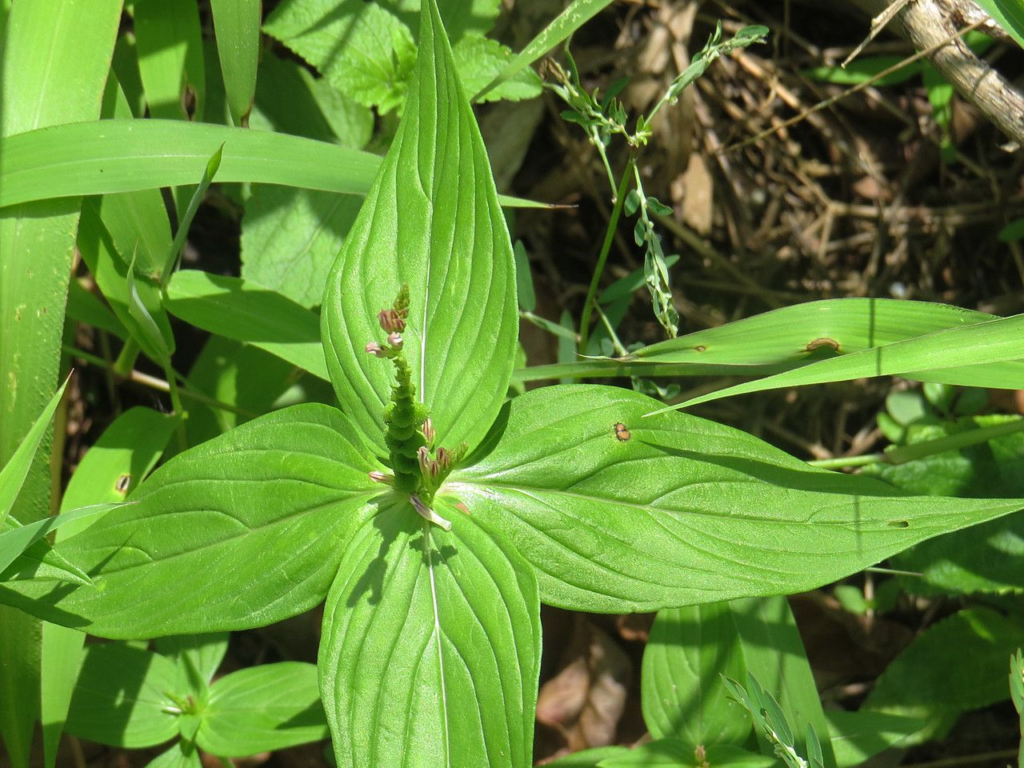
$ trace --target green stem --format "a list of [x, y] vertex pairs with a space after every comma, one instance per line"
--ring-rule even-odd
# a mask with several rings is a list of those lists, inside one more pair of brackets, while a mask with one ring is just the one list
[[902, 464], [910, 461], [950, 450], [954, 450], [986, 442], [999, 437], [1024, 431], [1024, 419], [1018, 419], [1004, 423], [976, 429], [924, 442], [899, 447], [886, 452], [886, 462], [893, 464]]
[[600, 156], [607, 175], [610, 189], [614, 191], [616, 188], [614, 176], [604, 145], [599, 136], [592, 132], [590, 138], [591, 142], [596, 148]]
[[115, 375], [123, 377], [127, 376], [134, 367], [141, 350], [139, 345], [133, 336], [129, 336], [119, 354], [113, 365], [113, 371]]
[[620, 217], [623, 209], [626, 193], [636, 159], [635, 150], [631, 150], [627, 163], [616, 192], [616, 197], [606, 232], [605, 238], [589, 288], [580, 321], [580, 344], [579, 349], [582, 353], [586, 353], [591, 315], [601, 277], [608, 257]]
[[177, 381], [169, 360], [163, 364], [163, 366], [168, 385], [168, 391], [172, 404], [174, 414], [180, 418], [177, 428], [177, 435], [179, 444], [179, 448], [183, 451], [187, 449], [187, 439], [184, 424], [184, 419], [188, 416], [183, 406]]
[[849, 457], [838, 457], [830, 459], [825, 459], [808, 461], [807, 464], [813, 467], [832, 470], [836, 470], [866, 466], [886, 462], [884, 453], [874, 453], [859, 456]]
[[999, 424], [975, 429], [935, 439], [893, 448], [883, 453], [876, 453], [853, 457], [845, 457], [806, 462], [812, 466], [828, 469], [836, 469], [856, 467], [878, 464], [901, 465], [911, 461], [987, 442], [996, 438], [1024, 431], [1024, 419], [1019, 419]]
[[[232, 413], [248, 419], [256, 418], [259, 414], [213, 398], [201, 392], [179, 385], [178, 389], [180, 396], [184, 399], [193, 400], [213, 408]], [[170, 392], [170, 387], [167, 381], [131, 369], [123, 378], [161, 392]], [[68, 345], [62, 345], [62, 349], [68, 354], [89, 364], [104, 368], [112, 372], [112, 364], [100, 357]], [[181, 378], [176, 373], [174, 378]]]

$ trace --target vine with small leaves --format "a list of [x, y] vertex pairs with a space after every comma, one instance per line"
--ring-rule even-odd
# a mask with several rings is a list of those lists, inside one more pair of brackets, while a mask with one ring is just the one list
[[756, 728], [760, 729], [764, 736], [772, 746], [776, 756], [789, 768], [824, 768], [824, 758], [820, 742], [816, 732], [812, 725], [808, 722], [805, 743], [807, 758], [802, 757], [799, 753], [793, 731], [782, 708], [772, 694], [764, 689], [755, 677], [748, 672], [746, 688], [730, 678], [723, 677], [723, 681], [733, 699], [749, 712]]
[[[671, 215], [671, 208], [645, 193], [637, 162], [638, 153], [648, 142], [653, 134], [653, 119], [664, 106], [676, 103], [682, 92], [701, 76], [720, 56], [765, 40], [769, 29], [758, 25], [741, 28], [731, 39], [724, 40], [720, 22], [703, 49], [694, 56], [690, 65], [675, 78], [649, 113], [638, 117], [633, 132], [628, 129], [626, 111], [618, 96], [627, 84], [626, 78], [615, 81], [602, 98], [597, 90], [588, 93], [581, 84], [578, 69], [569, 52], [565, 51], [567, 69], [549, 59], [546, 69], [554, 80], [545, 85], [570, 107], [561, 113], [564, 120], [580, 125], [601, 158], [613, 196], [613, 209], [580, 319], [580, 349], [586, 351], [590, 324], [598, 288], [619, 219], [624, 209], [627, 216], [640, 215], [634, 229], [634, 242], [644, 248], [645, 281], [652, 298], [655, 315], [669, 338], [676, 337], [679, 318], [674, 305], [666, 258], [650, 214]], [[621, 136], [628, 146], [628, 154], [624, 171], [617, 182], [608, 154], [608, 148], [614, 136]]]

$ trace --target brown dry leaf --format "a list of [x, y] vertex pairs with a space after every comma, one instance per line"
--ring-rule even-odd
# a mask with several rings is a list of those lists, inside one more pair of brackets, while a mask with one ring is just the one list
[[691, 154], [686, 171], [672, 184], [672, 195], [674, 200], [678, 198], [681, 205], [680, 212], [682, 222], [704, 237], [710, 233], [713, 225], [714, 201], [713, 179], [702, 156], [698, 154]]
[[570, 752], [615, 743], [616, 728], [623, 712], [632, 671], [632, 662], [613, 639], [582, 617], [576, 617], [572, 636], [558, 673], [541, 687], [538, 698], [537, 717], [539, 722], [562, 732]]
[[[699, 3], [688, 0], [662, 3], [653, 16], [649, 33], [637, 57], [627, 96], [631, 111], [646, 113], [662, 95], [676, 76], [690, 64], [690, 57], [687, 49]], [[652, 162], [655, 155], [659, 155], [654, 172], [657, 177], [667, 180], [678, 176], [687, 163], [692, 148], [695, 120], [692, 94], [688, 88], [681, 96], [677, 104], [665, 106], [654, 119], [653, 128], [654, 133], [653, 148], [648, 154], [644, 162]]]
[[642, 614], [622, 614], [616, 617], [615, 625], [620, 637], [626, 641], [646, 643], [655, 617], [654, 613], [644, 613]]

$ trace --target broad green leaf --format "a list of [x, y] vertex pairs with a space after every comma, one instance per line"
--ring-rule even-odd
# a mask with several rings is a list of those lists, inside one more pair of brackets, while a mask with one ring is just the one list
[[264, 26], [264, 31], [279, 40], [319, 71], [340, 91], [366, 106], [377, 106], [382, 114], [402, 106], [405, 101], [416, 53], [416, 46], [409, 28], [381, 5], [352, 0], [286, 0], [271, 13]]
[[381, 503], [376, 515], [353, 532], [327, 601], [319, 659], [321, 691], [339, 768], [373, 765], [402, 766], [526, 766], [531, 764], [540, 642], [539, 607], [534, 577], [510, 545], [454, 508], [443, 508], [443, 515], [454, 522], [449, 534], [419, 518], [406, 500], [393, 497]]
[[377, 492], [366, 472], [382, 468], [372, 463], [352, 424], [335, 409], [312, 403], [267, 415], [175, 457], [161, 468], [129, 498], [134, 504], [106, 515], [100, 522], [55, 549], [89, 572], [95, 586], [60, 592], [22, 581], [0, 586], [0, 601], [102, 636], [125, 638], [208, 632], [261, 626], [300, 613], [323, 599], [350, 531], [373, 509], [369, 501]]
[[[511, 50], [494, 40], [477, 36], [467, 36], [453, 46], [453, 57], [464, 88], [467, 93], [476, 93], [494, 79], [513, 58]], [[542, 93], [542, 81], [531, 69], [524, 69], [489, 91], [477, 101], [518, 100], [534, 98]]]
[[[321, 304], [327, 275], [362, 202], [360, 197], [263, 185], [253, 185], [242, 223], [242, 276], [274, 289], [307, 307]], [[285, 61], [267, 53], [261, 63], [256, 105], [250, 123], [253, 128], [278, 130], [319, 140], [333, 142], [352, 149], [362, 149], [372, 136], [373, 118], [370, 111], [339, 93], [323, 79], [315, 79], [306, 69], [292, 61]]]
[[[796, 742], [805, 755], [810, 751], [804, 737], [810, 728], [815, 733], [827, 737], [829, 731], [814, 679], [794, 617], [785, 596], [774, 596], [769, 598], [735, 601], [729, 605], [741, 641], [743, 658], [749, 674], [754, 676], [763, 689], [776, 700], [786, 721], [797, 736]], [[826, 741], [821, 747], [826, 768], [835, 768], [837, 762], [830, 742]], [[767, 742], [759, 732], [758, 737], [764, 751], [771, 751]]]
[[202, 768], [202, 763], [198, 751], [193, 747], [188, 747], [180, 741], [174, 744], [167, 750], [156, 757], [147, 764], [145, 768]]
[[307, 308], [320, 305], [330, 270], [363, 202], [360, 197], [305, 190], [297, 190], [268, 185], [255, 185], [246, 207], [242, 228], [242, 277], [276, 291]]
[[925, 718], [930, 721], [944, 714], [953, 714], [986, 706], [1006, 698], [1006, 658], [1020, 645], [1024, 624], [1003, 616], [990, 609], [980, 607], [963, 610], [931, 626], [921, 634], [895, 659], [878, 679], [862, 708]]
[[171, 313], [202, 329], [236, 340], [253, 344], [323, 379], [328, 380], [323, 348], [319, 340], [318, 322], [316, 315], [278, 293], [248, 281], [192, 270], [185, 270], [175, 274], [168, 287], [166, 306]]
[[[467, 35], [483, 36], [489, 33], [493, 27], [498, 16], [501, 0], [439, 0], [437, 6], [449, 40], [454, 43]], [[419, 13], [421, 6], [420, 0], [379, 0], [380, 4], [409, 26], [414, 35], [418, 34]]]
[[[1019, 566], [1024, 552], [1024, 515], [1017, 514], [976, 526], [956, 534], [937, 537], [899, 555], [894, 567], [923, 574], [923, 579], [908, 580], [906, 587], [909, 591], [930, 593], [936, 591], [956, 593], [999, 592], [1024, 589], [1024, 577]], [[865, 471], [911, 493], [927, 495], [987, 498], [1024, 495], [1024, 433], [1015, 433], [965, 448], [943, 452], [897, 466], [879, 465], [868, 467]], [[909, 446], [952, 435], [968, 434], [980, 428], [1019, 423], [1019, 417], [983, 416], [935, 425], [912, 426], [908, 432]]]
[[294, 402], [333, 402], [333, 393], [327, 383], [320, 380], [312, 382], [304, 377], [304, 373], [290, 364], [256, 347], [213, 335], [208, 339], [188, 376], [188, 389], [206, 394], [225, 406], [219, 407], [196, 400], [190, 404], [188, 418], [185, 424], [188, 445], [198, 445], [258, 416], [280, 407], [279, 400], [290, 390], [300, 387], [307, 392], [315, 382], [327, 393], [325, 398], [310, 396]]
[[1024, 314], [1011, 317], [989, 320], [968, 326], [954, 327], [823, 360], [789, 371], [694, 398], [674, 408], [693, 405], [729, 396], [792, 386], [845, 381], [863, 377], [896, 375], [920, 380], [960, 385], [1015, 389], [1024, 384], [1024, 363], [1018, 359], [1021, 354], [1020, 334], [1024, 324]]
[[745, 678], [746, 670], [732, 613], [725, 602], [661, 610], [657, 616], [644, 652], [641, 678], [644, 719], [654, 738], [676, 737], [694, 744], [729, 744], [742, 745], [750, 733], [750, 719], [737, 703], [728, 698], [721, 676], [737, 679]]
[[282, 662], [241, 669], [219, 680], [211, 688], [208, 702], [196, 740], [198, 745], [207, 752], [225, 757], [244, 756], [326, 739], [328, 730], [318, 690], [316, 666], [298, 662]]
[[514, 77], [528, 66], [571, 35], [585, 23], [610, 4], [612, 0], [576, 0], [567, 8], [531, 41], [488, 85], [473, 96], [474, 101], [483, 100], [488, 93]]
[[1021, 500], [970, 500], [909, 496], [873, 479], [818, 471], [747, 434], [697, 418], [672, 413], [643, 419], [658, 402], [624, 389], [571, 385], [534, 390], [509, 402], [473, 464], [452, 474], [444, 488], [467, 506], [471, 514], [502, 532], [537, 570], [543, 600], [556, 606], [591, 611], [640, 611], [749, 596], [798, 592], [827, 583], [875, 563], [926, 538], [1017, 511]]
[[[108, 427], [80, 461], [62, 497], [62, 511], [91, 505], [122, 501], [138, 484], [157, 462], [179, 419], [147, 408], [135, 407], [122, 414]], [[43, 626], [42, 715], [44, 748], [49, 766], [54, 764], [75, 681], [78, 675], [81, 654], [85, 636], [82, 632], [46, 622]], [[98, 518], [92, 517], [66, 523], [58, 530], [55, 537], [58, 542], [81, 531]]]
[[673, 738], [664, 738], [640, 745], [619, 755], [606, 758], [597, 763], [598, 768], [692, 768], [694, 761], [693, 747], [681, 740]]
[[250, 128], [260, 130], [272, 130], [322, 141], [336, 143], [351, 149], [362, 149], [370, 140], [374, 123], [373, 112], [332, 88], [325, 79], [315, 77], [304, 67], [294, 61], [282, 59], [266, 50], [260, 63], [254, 107], [250, 119]]
[[[65, 308], [80, 201], [71, 199], [0, 209], [0, 382], [0, 467], [7, 464], [50, 398], [58, 381]], [[41, 0], [10, 6], [0, 43], [0, 145], [16, 135], [57, 124], [97, 119], [121, 16], [122, 0], [94, 0], [88, 3], [59, 0]], [[0, 736], [13, 768], [26, 768], [40, 707], [41, 623], [30, 616], [4, 608], [0, 610], [0, 669]], [[50, 438], [45, 435], [14, 511], [20, 521], [31, 522], [50, 513]], [[0, 148], [0, 191], [5, 188], [9, 156]]]
[[[21, 443], [0, 470], [0, 525], [6, 520], [28, 475], [30, 467], [42, 441], [44, 435], [50, 424], [67, 385], [66, 379], [51, 398], [30, 429]], [[0, 566], [1, 571], [7, 566]]]
[[[188, 683], [188, 676], [182, 674], [188, 667], [196, 672], [204, 683], [209, 683], [213, 678], [227, 651], [229, 635], [226, 631], [222, 633], [175, 635], [158, 638], [155, 642], [157, 650], [164, 656], [177, 662], [179, 673], [179, 683], [178, 690], [183, 690], [181, 683]], [[187, 664], [184, 660], [188, 657]]]
[[[631, 750], [625, 750], [619, 754], [604, 758], [596, 763], [597, 768], [701, 768], [705, 766], [714, 766], [714, 768], [773, 768], [778, 765], [776, 758], [748, 751], [735, 746], [714, 744], [702, 746], [701, 757], [698, 757], [696, 748], [691, 744], [675, 739], [667, 738], [639, 745]], [[563, 762], [559, 761], [553, 764], [561, 767]]]
[[172, 738], [178, 733], [173, 695], [183, 693], [175, 689], [176, 675], [175, 664], [159, 655], [120, 643], [88, 645], [69, 711], [66, 728], [68, 732], [82, 738], [108, 745], [135, 748], [154, 746]]
[[205, 78], [200, 18], [196, 0], [140, 0], [134, 4], [134, 28], [137, 45], [139, 68], [150, 113], [156, 118], [190, 119], [192, 115], [201, 118], [205, 104]]
[[503, 402], [514, 360], [518, 328], [514, 264], [509, 234], [498, 202], [488, 160], [475, 119], [454, 72], [450, 49], [436, 12], [424, 13], [420, 36], [420, 52], [405, 114], [378, 176], [334, 266], [323, 301], [322, 333], [328, 369], [340, 402], [370, 440], [384, 451], [384, 404], [390, 400], [393, 366], [364, 352], [366, 343], [384, 339], [376, 314], [392, 304], [403, 282], [408, 284], [411, 296], [409, 321], [403, 336], [419, 399], [430, 409], [439, 444], [455, 449], [463, 440], [473, 446], [486, 433]]
[[[327, 143], [284, 134], [230, 127], [165, 120], [110, 120], [59, 125], [0, 138], [0, 155], [5, 158], [0, 170], [0, 208], [27, 202], [78, 195], [93, 195], [196, 183], [211, 156], [222, 143], [225, 155], [217, 176], [220, 182], [253, 181], [349, 194], [365, 194], [381, 162], [378, 156]], [[538, 203], [500, 195], [501, 205], [537, 208], [547, 207]]]
[[889, 748], [898, 747], [924, 727], [925, 722], [918, 718], [867, 711], [830, 710], [825, 710], [825, 717], [828, 721], [832, 745], [839, 766], [856, 766]]
[[1020, 0], [977, 0], [977, 4], [995, 20], [1003, 30], [1009, 34], [1020, 46], [1024, 48], [1024, 6]]
[[226, 94], [232, 117], [236, 125], [246, 125], [253, 102], [256, 85], [258, 61], [259, 57], [261, 6], [260, 0], [211, 0], [216, 38]]
[[[94, 504], [124, 501], [137, 487], [156, 464], [179, 422], [178, 418], [149, 408], [134, 407], [120, 415], [88, 450], [73, 475], [62, 500], [62, 509], [67, 510]], [[74, 532], [78, 533], [88, 526], [74, 526]], [[58, 538], [67, 538], [68, 530], [64, 529]]]

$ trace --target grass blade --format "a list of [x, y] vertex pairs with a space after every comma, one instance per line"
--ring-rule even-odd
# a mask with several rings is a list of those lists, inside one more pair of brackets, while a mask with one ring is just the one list
[[599, 12], [610, 4], [612, 0], [576, 0], [528, 44], [505, 68], [499, 75], [473, 97], [473, 102], [478, 102], [489, 92], [508, 80], [568, 37]]
[[[0, 139], [0, 208], [32, 201], [193, 184], [202, 174], [210, 157], [222, 143], [225, 151], [217, 180], [224, 182], [253, 181], [364, 196], [382, 160], [378, 156], [324, 142], [283, 134], [222, 126], [163, 120], [108, 120], [94, 122], [65, 124]], [[500, 196], [503, 206], [544, 208], [543, 204]]]
[[[3, 256], [4, 277], [0, 284], [0, 409], [0, 466], [7, 463], [50, 398], [57, 381], [64, 312], [80, 200], [69, 199], [0, 210], [0, 252]], [[0, 141], [6, 142], [13, 135], [55, 124], [98, 118], [121, 14], [121, 0], [91, 0], [87, 2], [40, 0], [11, 7], [4, 30], [0, 66]], [[0, 611], [0, 669], [0, 734], [14, 768], [27, 767], [35, 720], [40, 716], [40, 622], [18, 611], [3, 607]], [[50, 505], [49, 439], [45, 436], [14, 510], [19, 519], [28, 523], [49, 513]], [[0, 149], [0, 170], [5, 176], [10, 158]], [[46, 759], [51, 765], [55, 754], [47, 749]]]
[[218, 51], [229, 109], [236, 125], [247, 126], [249, 114], [252, 108], [255, 93], [259, 52], [261, 5], [260, 0], [211, 0]]

